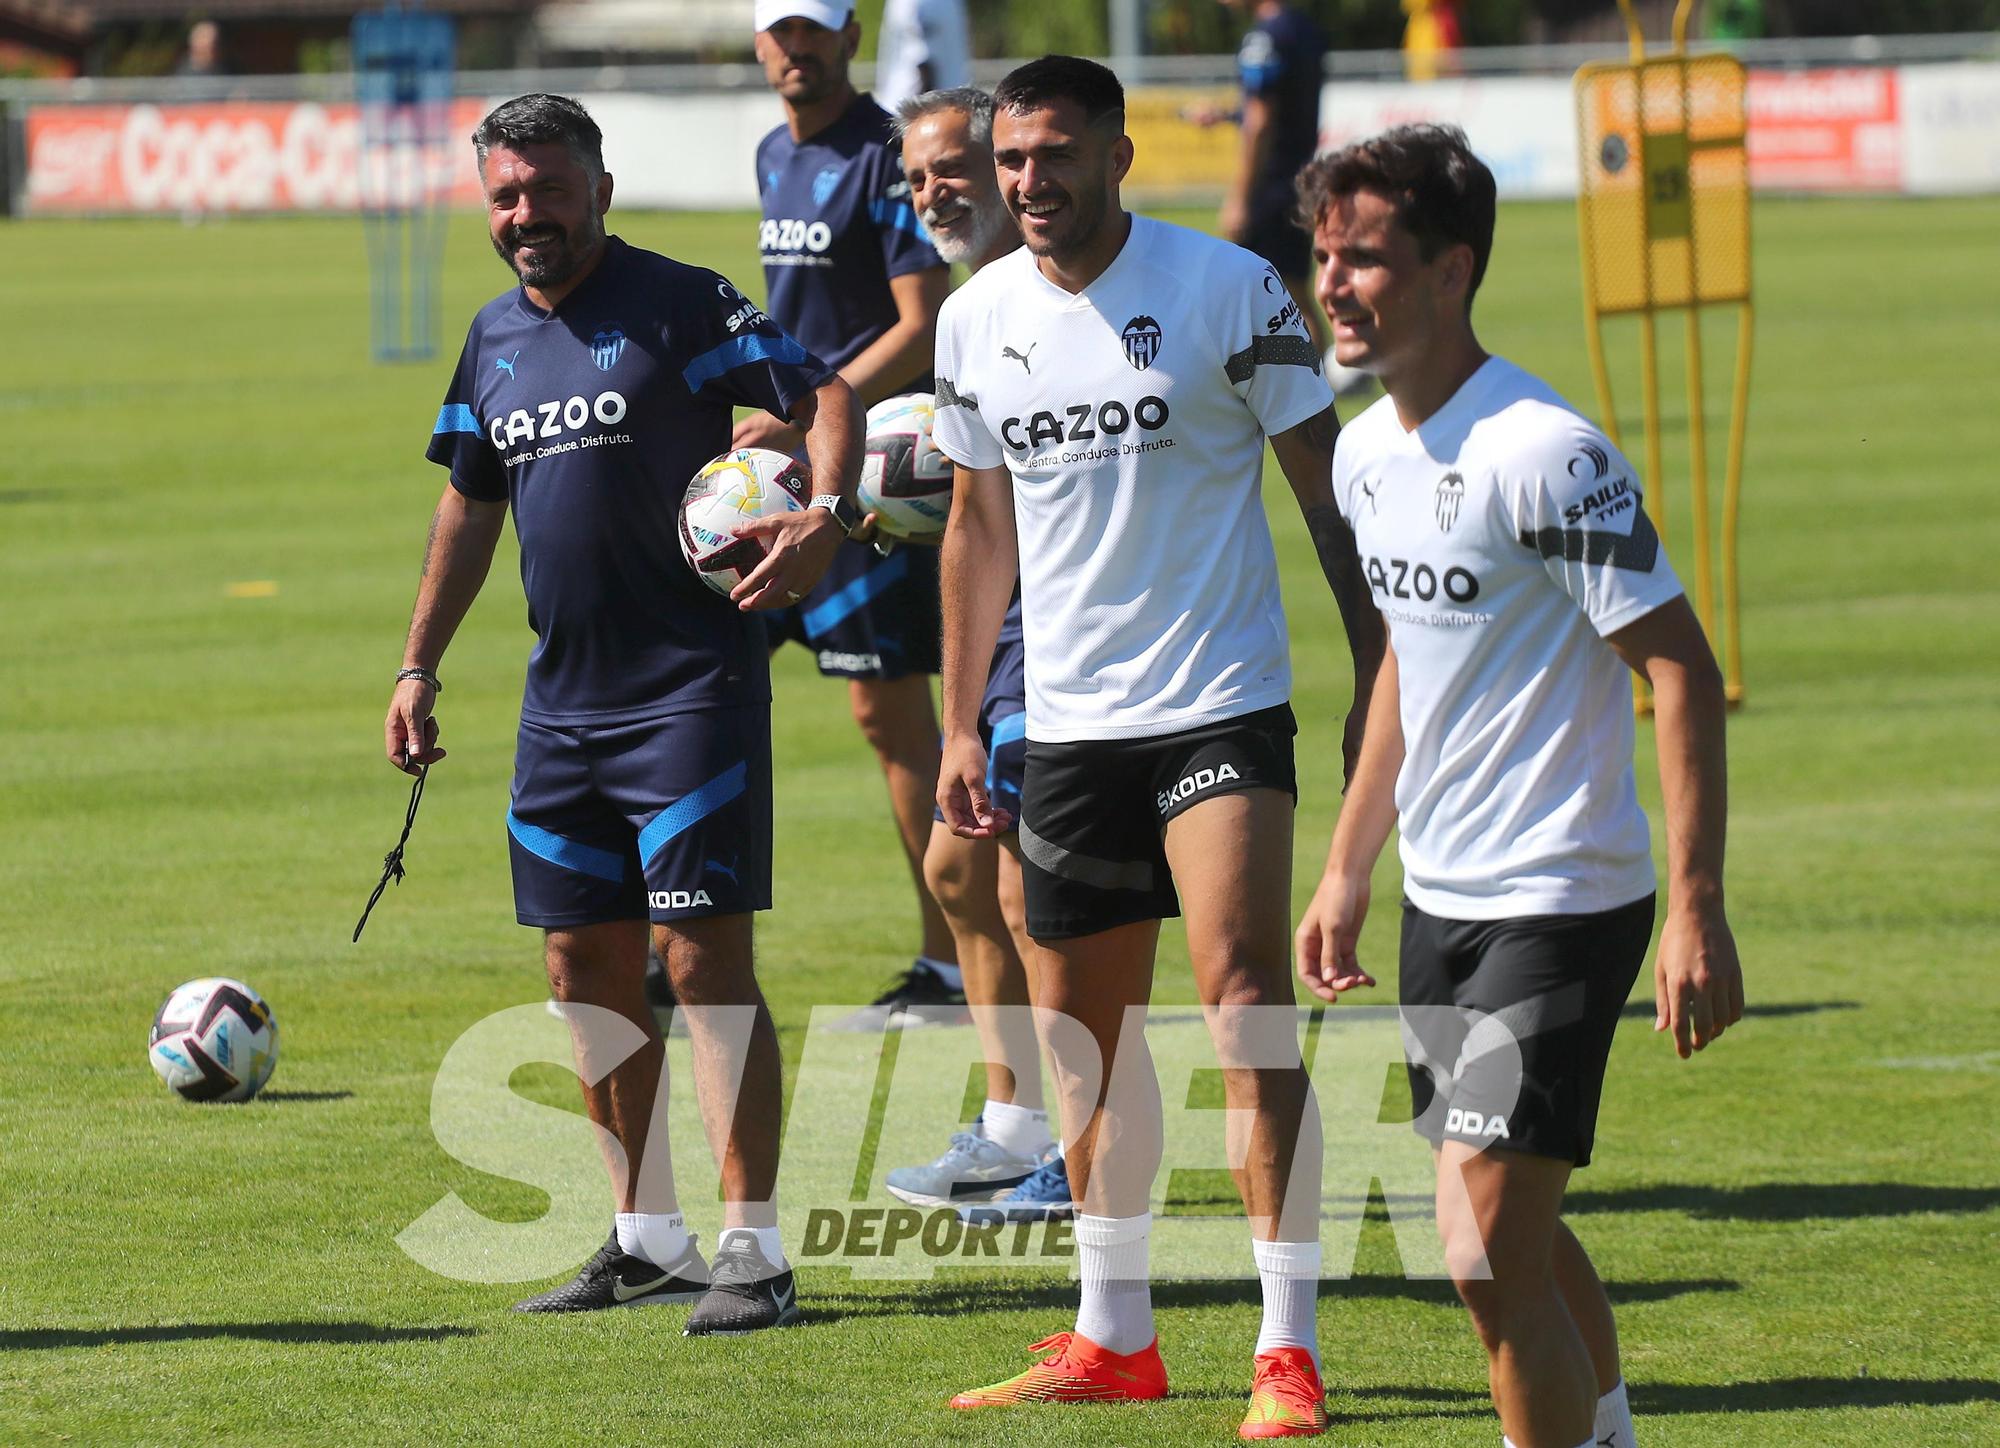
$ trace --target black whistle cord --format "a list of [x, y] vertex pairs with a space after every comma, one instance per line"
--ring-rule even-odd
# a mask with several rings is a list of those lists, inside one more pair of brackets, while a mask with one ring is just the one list
[[428, 769], [428, 765], [419, 765], [410, 796], [401, 835], [395, 846], [385, 857], [382, 877], [373, 890], [354, 930], [351, 943], [357, 942], [374, 907], [392, 881], [400, 886], [406, 872], [403, 863], [404, 852], [415, 820], [424, 790]]

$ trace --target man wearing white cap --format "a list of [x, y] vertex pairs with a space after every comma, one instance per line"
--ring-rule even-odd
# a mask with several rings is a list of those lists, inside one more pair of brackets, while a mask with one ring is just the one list
[[[899, 394], [928, 391], [936, 315], [948, 289], [948, 270], [919, 223], [894, 149], [891, 117], [848, 78], [862, 33], [846, 0], [757, 0], [755, 50], [786, 117], [757, 147], [756, 171], [763, 212], [759, 240], [772, 319], [833, 366], [868, 406]], [[851, 711], [881, 765], [920, 911], [921, 931], [916, 958], [874, 1005], [841, 1023], [848, 1029], [869, 1030], [969, 1020], [950, 927], [923, 882], [922, 863], [931, 830], [939, 736], [930, 677], [939, 671], [940, 621], [936, 549], [904, 546], [885, 553], [853, 540], [842, 544], [819, 587], [798, 605], [765, 616], [772, 643], [797, 642], [812, 650], [822, 676], [847, 679]], [[800, 434], [777, 420], [739, 422], [733, 444], [796, 450]]]

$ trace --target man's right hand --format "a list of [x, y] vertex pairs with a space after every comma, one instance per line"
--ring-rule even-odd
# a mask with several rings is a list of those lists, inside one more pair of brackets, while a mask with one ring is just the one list
[[987, 786], [988, 757], [976, 735], [947, 736], [942, 746], [940, 778], [935, 799], [947, 825], [956, 836], [973, 839], [994, 839], [1004, 833], [1014, 823], [1012, 815], [992, 802]]
[[435, 690], [422, 679], [398, 680], [385, 721], [385, 752], [391, 763], [405, 773], [414, 775], [420, 766], [427, 766], [446, 757], [446, 751], [437, 747], [438, 725], [431, 712], [435, 699]]
[[1298, 973], [1309, 990], [1322, 1001], [1335, 1002], [1343, 992], [1361, 986], [1374, 986], [1377, 982], [1362, 969], [1356, 955], [1358, 940], [1370, 903], [1370, 885], [1367, 876], [1349, 877], [1329, 871], [1321, 882], [1294, 936]]

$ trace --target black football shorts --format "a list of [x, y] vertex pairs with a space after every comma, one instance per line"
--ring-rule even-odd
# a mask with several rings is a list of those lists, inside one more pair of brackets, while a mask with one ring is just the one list
[[1655, 895], [1604, 912], [1465, 922], [1434, 917], [1403, 901], [1400, 966], [1402, 1030], [1416, 1132], [1436, 1144], [1448, 1140], [1517, 1150], [1585, 1165], [1590, 1161], [1605, 1070], [1617, 1022], [1646, 957], [1654, 919]]
[[1289, 705], [1279, 705], [1214, 724], [1153, 738], [1046, 743], [1028, 740], [1023, 777], [1019, 832], [1029, 934], [1038, 939], [1076, 938], [1139, 921], [1178, 917], [1181, 912], [1164, 850], [1164, 831], [1171, 820], [1206, 799], [1269, 788], [1297, 797], [1293, 744], [1297, 726]]

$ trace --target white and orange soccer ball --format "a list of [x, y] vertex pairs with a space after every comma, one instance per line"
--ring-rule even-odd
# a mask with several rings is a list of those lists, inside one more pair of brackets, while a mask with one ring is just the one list
[[932, 436], [934, 398], [926, 392], [891, 397], [876, 404], [867, 414], [864, 458], [856, 498], [861, 512], [875, 514], [880, 532], [905, 541], [935, 542], [943, 535], [949, 515], [953, 485], [953, 464], [935, 447]]
[[255, 1095], [267, 1082], [276, 1064], [279, 1028], [269, 1005], [247, 984], [230, 978], [201, 978], [176, 987], [156, 1014], [150, 1034], [149, 1059], [157, 1074], [174, 1091], [187, 1100], [241, 1102]]
[[790, 455], [770, 449], [736, 449], [715, 458], [698, 471], [687, 490], [680, 513], [680, 548], [691, 569], [711, 588], [726, 596], [767, 556], [762, 540], [740, 536], [738, 530], [748, 520], [802, 510], [811, 490], [806, 468]]

